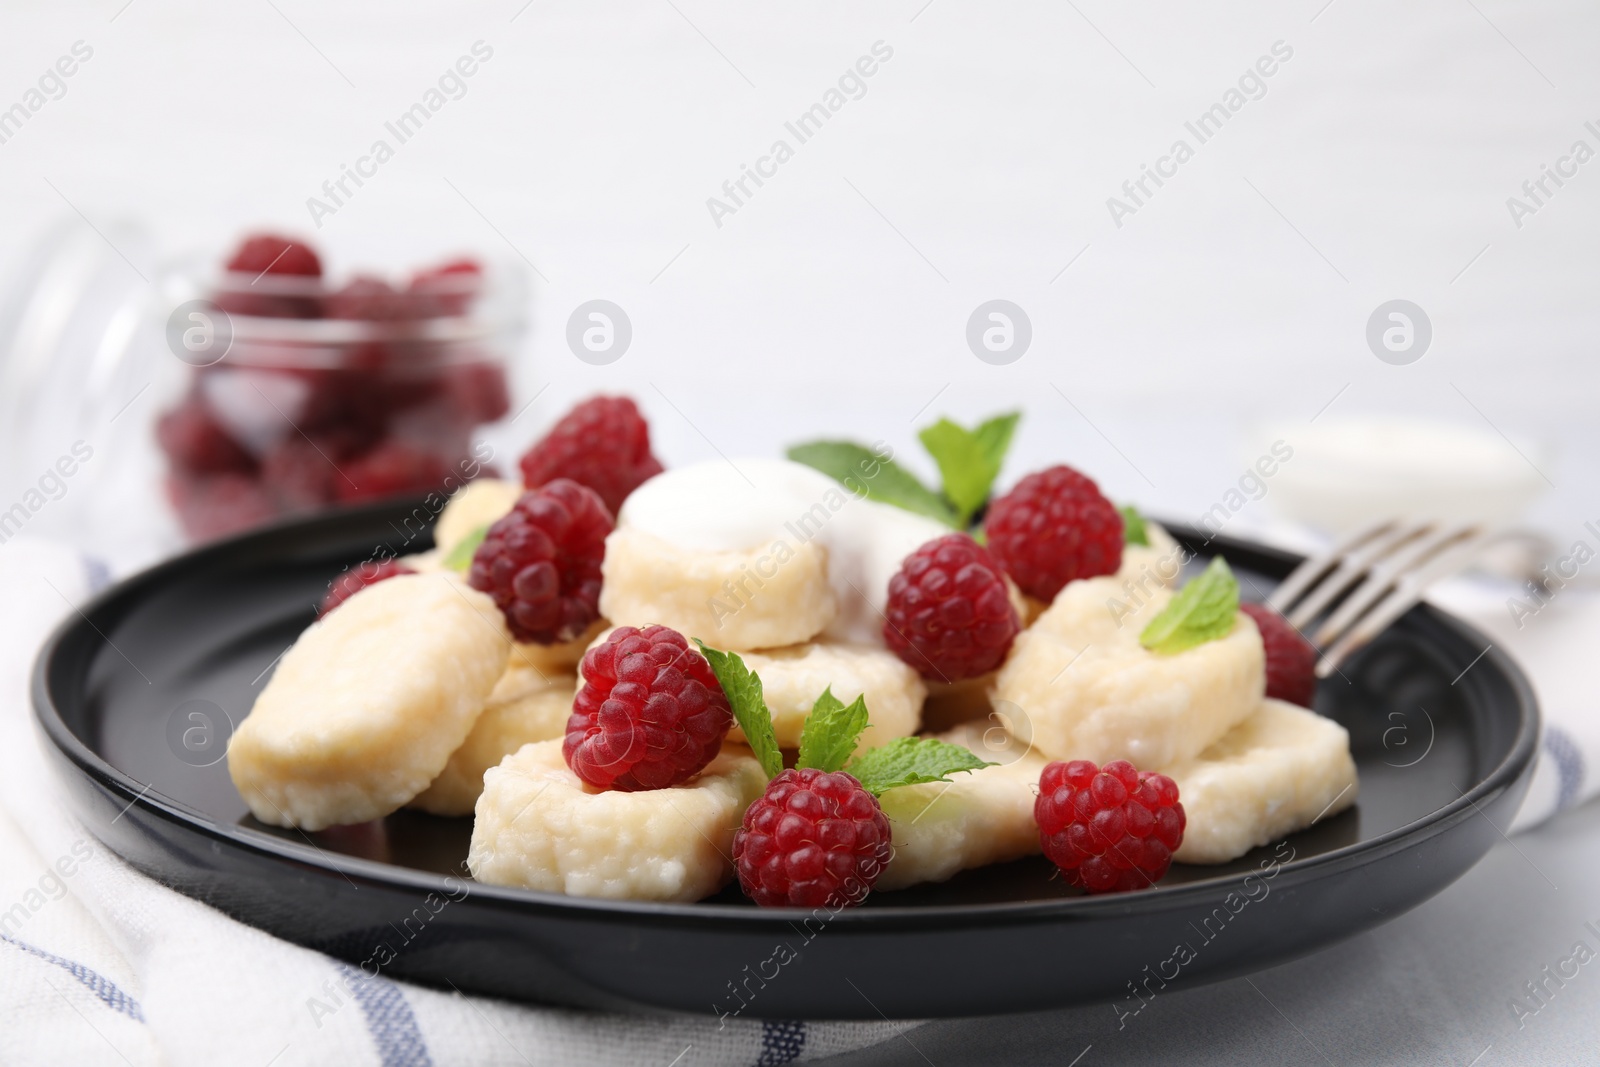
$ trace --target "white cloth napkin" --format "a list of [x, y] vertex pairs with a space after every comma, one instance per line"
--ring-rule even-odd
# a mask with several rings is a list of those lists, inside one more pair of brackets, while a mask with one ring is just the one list
[[[370, 981], [339, 961], [273, 938], [147, 879], [121, 862], [65, 813], [58, 784], [43, 763], [27, 690], [34, 653], [48, 630], [105, 578], [72, 549], [17, 538], [0, 551], [0, 859], [0, 1064], [260, 1064], [340, 1063], [348, 1067], [442, 1064], [775, 1064], [802, 1062], [896, 1038], [914, 1023], [719, 1022], [715, 1019], [634, 1017], [525, 1006], [445, 994], [380, 977]], [[1600, 761], [1600, 720], [1589, 675], [1600, 630], [1600, 597], [1575, 591], [1559, 596], [1519, 629], [1498, 592], [1458, 582], [1432, 598], [1474, 620], [1527, 667], [1544, 702], [1546, 721], [1534, 783], [1514, 826], [1527, 827], [1600, 791], [1600, 777], [1586, 771]]]
[[627, 1016], [525, 1006], [440, 992], [382, 978], [366, 979], [355, 968], [239, 923], [130, 869], [66, 814], [58, 785], [43, 760], [27, 694], [32, 661], [46, 633], [88, 595], [96, 577], [75, 550], [18, 537], [0, 546], [0, 884], [0, 1064], [244, 1065], [254, 1067], [337, 1063], [344, 1067], [416, 1067], [453, 1064], [562, 1065], [771, 1065], [812, 1060], [894, 1038], [912, 1023], [719, 1022], [716, 1018]]

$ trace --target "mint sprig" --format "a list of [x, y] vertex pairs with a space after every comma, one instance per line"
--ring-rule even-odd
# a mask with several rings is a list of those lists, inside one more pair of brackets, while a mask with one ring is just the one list
[[854, 493], [928, 517], [950, 526], [956, 525], [956, 513], [942, 498], [908, 471], [864, 446], [849, 441], [816, 441], [790, 447], [786, 454], [790, 460], [809, 466], [838, 481]]
[[803, 443], [786, 450], [788, 458], [822, 472], [862, 496], [933, 518], [956, 529], [968, 529], [975, 514], [984, 506], [997, 479], [1021, 416], [1020, 411], [991, 417], [970, 431], [945, 417], [920, 432], [919, 439], [938, 465], [942, 481], [942, 492], [933, 491], [907, 470], [865, 446], [848, 441], [826, 440]]
[[454, 545], [441, 563], [444, 568], [465, 573], [470, 567], [476, 551], [485, 539], [491, 524], [484, 524], [471, 532]]
[[736, 653], [716, 650], [695, 637], [695, 642], [709, 663], [727, 697], [735, 719], [745, 736], [747, 743], [769, 778], [776, 777], [783, 769], [782, 756], [775, 735], [770, 712], [765, 703], [761, 680]]
[[867, 751], [845, 767], [845, 772], [856, 778], [867, 790], [877, 796], [890, 789], [908, 785], [947, 781], [950, 774], [980, 769], [994, 764], [982, 760], [967, 748], [931, 738], [904, 737]]
[[1189, 581], [1158, 615], [1150, 621], [1140, 635], [1140, 644], [1158, 654], [1175, 654], [1228, 635], [1234, 627], [1239, 608], [1239, 584], [1223, 557], [1216, 556], [1201, 575]]
[[959, 526], [966, 527], [975, 513], [988, 499], [1021, 416], [1019, 412], [993, 417], [970, 431], [945, 417], [921, 431], [918, 438], [938, 465], [942, 478], [944, 495], [956, 510]]
[[817, 700], [803, 725], [797, 767], [818, 769], [828, 772], [839, 771], [852, 756], [862, 734], [870, 722], [864, 696], [858, 696], [848, 707], [832, 694], [830, 685]]
[[1119, 509], [1123, 517], [1124, 525], [1124, 543], [1128, 544], [1146, 546], [1150, 545], [1145, 519], [1134, 505], [1125, 505]]

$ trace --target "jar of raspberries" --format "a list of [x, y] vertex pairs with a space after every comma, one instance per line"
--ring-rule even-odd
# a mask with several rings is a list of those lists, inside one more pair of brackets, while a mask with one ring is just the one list
[[157, 416], [154, 433], [165, 463], [165, 493], [186, 534], [195, 541], [220, 537], [281, 517], [389, 497], [419, 496], [495, 472], [474, 447], [475, 432], [507, 415], [510, 406], [505, 358], [520, 337], [526, 294], [521, 272], [460, 257], [398, 277], [366, 272], [331, 278], [317, 252], [304, 242], [268, 233], [245, 238], [218, 268], [181, 272], [166, 285], [175, 316], [167, 331], [169, 345], [189, 366], [186, 383]]

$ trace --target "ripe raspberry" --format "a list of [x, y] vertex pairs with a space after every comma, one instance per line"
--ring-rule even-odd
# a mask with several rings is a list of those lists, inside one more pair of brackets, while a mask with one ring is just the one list
[[505, 617], [509, 628], [518, 641], [547, 644], [570, 640], [582, 633], [597, 617], [605, 539], [613, 527], [611, 517], [595, 492], [568, 479], [559, 479], [537, 489], [525, 491], [509, 513], [492, 525], [474, 557], [469, 574], [470, 585], [491, 595]]
[[952, 533], [926, 543], [908, 556], [890, 582], [883, 635], [889, 649], [928, 678], [951, 682], [974, 677], [996, 668], [1004, 660], [1021, 625], [1008, 596], [1004, 575], [988, 551], [964, 534]]
[[213, 416], [198, 396], [192, 395], [179, 406], [160, 417], [156, 430], [157, 440], [161, 448], [175, 466], [190, 472], [215, 473], [233, 472], [250, 473], [257, 469], [254, 457], [235, 441]]
[[262, 462], [261, 477], [262, 485], [285, 512], [293, 513], [318, 509], [335, 501], [338, 496], [338, 483], [342, 483], [338, 456], [321, 445], [314, 444], [292, 430], [269, 448]]
[[1092, 893], [1125, 891], [1150, 887], [1168, 871], [1172, 854], [1182, 842], [1186, 819], [1175, 781], [1162, 774], [1138, 771], [1126, 760], [1112, 760], [1102, 768], [1087, 760], [1049, 763], [1042, 773], [1034, 810], [1044, 854], [1062, 870], [1068, 882]]
[[409, 304], [404, 295], [393, 288], [383, 279], [365, 274], [354, 277], [341, 288], [328, 297], [325, 303], [325, 316], [335, 319], [370, 321], [396, 321], [409, 317]]
[[504, 370], [498, 363], [482, 361], [458, 364], [447, 369], [443, 387], [449, 397], [451, 405], [470, 423], [475, 424], [497, 421], [508, 413], [510, 405], [508, 386]]
[[734, 840], [733, 853], [742, 890], [759, 906], [816, 908], [860, 904], [889, 861], [892, 851], [889, 823], [876, 798], [850, 775], [811, 769], [785, 769], [769, 783], [763, 796], [748, 808]]
[[1265, 653], [1266, 697], [1287, 701], [1308, 708], [1312, 707], [1316, 685], [1315, 667], [1317, 656], [1315, 648], [1280, 614], [1264, 604], [1244, 603], [1239, 608], [1255, 621], [1262, 637]]
[[428, 318], [442, 316], [457, 316], [465, 314], [482, 285], [482, 268], [478, 262], [468, 257], [447, 262], [437, 267], [418, 272], [409, 283], [406, 294], [415, 318]]
[[535, 488], [557, 478], [569, 478], [594, 490], [615, 516], [625, 498], [640, 484], [663, 469], [650, 450], [648, 425], [630, 398], [599, 396], [577, 405], [523, 455], [520, 462], [526, 487]]
[[416, 573], [413, 569], [394, 560], [365, 561], [341, 574], [331, 585], [318, 610], [319, 619], [337, 607], [355, 593], [366, 587], [395, 576]]
[[226, 263], [226, 269], [231, 272], [257, 274], [293, 275], [313, 277], [320, 277], [323, 271], [316, 253], [307, 245], [273, 234], [257, 234], [246, 238]]
[[[563, 757], [576, 775], [597, 788], [630, 791], [664, 788], [689, 780], [715, 758], [734, 720], [726, 696], [706, 659], [675, 630], [654, 624], [646, 628], [618, 627], [603, 643], [585, 653], [581, 669], [585, 683], [576, 696], [563, 743]], [[575, 483], [554, 483], [578, 489]]]
[[985, 520], [988, 548], [1023, 592], [1049, 604], [1064, 585], [1073, 580], [1115, 573], [1120, 568], [1124, 536], [1122, 516], [1091, 479], [1068, 466], [1057, 466], [1026, 476], [1009, 492], [992, 502]]
[[356, 502], [409, 494], [420, 495], [440, 488], [449, 472], [447, 464], [432, 452], [402, 440], [390, 439], [380, 443], [369, 452], [341, 466], [343, 476], [337, 477], [332, 484], [339, 499], [344, 502]]

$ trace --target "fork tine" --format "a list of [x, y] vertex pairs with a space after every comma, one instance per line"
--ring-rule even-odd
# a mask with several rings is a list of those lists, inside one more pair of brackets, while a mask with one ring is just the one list
[[1277, 587], [1267, 601], [1268, 606], [1282, 614], [1286, 613], [1316, 579], [1332, 568], [1347, 554], [1395, 525], [1396, 520], [1390, 519], [1372, 524], [1356, 532], [1323, 553], [1307, 558]]
[[1323, 654], [1316, 667], [1317, 677], [1328, 677], [1353, 652], [1374, 638], [1417, 602], [1426, 590], [1436, 582], [1465, 568], [1492, 538], [1480, 529], [1474, 534], [1431, 559], [1425, 566], [1402, 577], [1392, 592]]
[[1342, 593], [1380, 561], [1412, 541], [1426, 534], [1432, 527], [1432, 523], [1415, 523], [1399, 522], [1394, 528], [1363, 545], [1345, 557], [1331, 575], [1325, 578], [1313, 588], [1287, 618], [1292, 625], [1302, 630]]
[[1407, 573], [1424, 566], [1439, 553], [1446, 550], [1454, 543], [1481, 531], [1481, 525], [1472, 521], [1442, 527], [1429, 534], [1403, 545], [1393, 555], [1375, 562], [1366, 581], [1347, 597], [1317, 631], [1313, 641], [1318, 647], [1327, 647], [1332, 644], [1373, 605], [1398, 584]]

